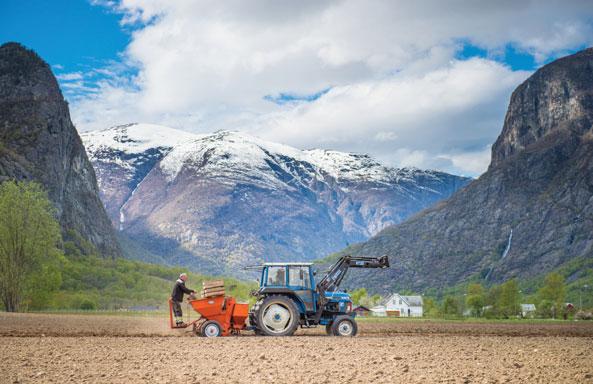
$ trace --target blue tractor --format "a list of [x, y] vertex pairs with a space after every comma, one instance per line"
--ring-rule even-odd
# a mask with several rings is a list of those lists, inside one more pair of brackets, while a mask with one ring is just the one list
[[324, 325], [328, 335], [343, 336], [355, 336], [357, 332], [357, 325], [355, 319], [355, 314], [352, 310], [352, 301], [348, 293], [337, 291], [349, 268], [389, 268], [389, 262], [387, 256], [377, 258], [363, 257], [355, 257], [348, 255], [341, 257], [330, 269], [320, 281], [315, 283], [315, 274], [312, 267], [312, 263], [296, 263], [292, 262], [268, 263], [254, 268], [261, 269], [260, 288], [252, 293], [258, 299], [249, 312], [250, 325], [258, 335], [279, 336], [291, 336], [298, 327], [315, 327], [319, 325]]

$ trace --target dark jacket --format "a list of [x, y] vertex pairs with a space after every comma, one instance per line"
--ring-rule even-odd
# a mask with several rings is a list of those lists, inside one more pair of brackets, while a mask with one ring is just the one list
[[189, 289], [185, 286], [185, 282], [184, 282], [180, 279], [178, 279], [173, 289], [172, 294], [171, 296], [174, 301], [182, 302], [184, 293], [186, 294], [190, 294], [196, 291]]

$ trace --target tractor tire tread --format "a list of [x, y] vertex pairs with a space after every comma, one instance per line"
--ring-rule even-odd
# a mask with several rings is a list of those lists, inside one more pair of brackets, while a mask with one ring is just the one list
[[[269, 336], [292, 336], [298, 327], [299, 325], [300, 314], [298, 310], [297, 306], [293, 299], [285, 295], [269, 295], [262, 300], [261, 305], [257, 308], [257, 312], [255, 312], [256, 325], [257, 329], [256, 334], [260, 331], [262, 335]], [[262, 322], [260, 318], [261, 312], [267, 305], [271, 301], [279, 301], [283, 302], [290, 307], [292, 324], [282, 333], [276, 333], [268, 332]]]
[[343, 336], [341, 335], [340, 335], [338, 330], [339, 326], [342, 321], [349, 321], [352, 325], [352, 332], [349, 336], [349, 337], [353, 337], [357, 335], [358, 329], [357, 324], [354, 318], [350, 316], [346, 315], [339, 315], [333, 320], [331, 324], [331, 331], [334, 336]]

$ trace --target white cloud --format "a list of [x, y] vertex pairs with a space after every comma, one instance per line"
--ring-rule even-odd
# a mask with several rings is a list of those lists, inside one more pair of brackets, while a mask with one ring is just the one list
[[466, 175], [478, 175], [488, 168], [491, 158], [491, 145], [489, 145], [478, 151], [470, 151], [463, 153], [456, 153], [444, 154], [437, 157], [445, 160], [449, 162], [457, 169], [464, 171]]
[[[94, 129], [131, 121], [153, 122], [201, 132], [224, 128], [249, 130], [264, 137], [303, 147], [330, 146], [338, 149], [370, 153], [394, 164], [434, 167], [451, 171], [480, 173], [479, 166], [465, 167], [460, 155], [481, 152], [498, 134], [510, 92], [526, 75], [489, 60], [456, 61], [454, 57], [463, 40], [489, 50], [494, 56], [509, 43], [543, 61], [593, 41], [593, 32], [590, 22], [593, 9], [584, 1], [471, 2], [409, 1], [268, 1], [123, 0], [119, 2], [94, 0], [125, 14], [123, 22], [136, 24], [131, 41], [123, 56], [124, 65], [138, 68], [137, 77], [115, 76], [98, 84], [100, 92], [73, 102], [73, 117], [81, 130]], [[312, 103], [290, 103], [281, 106], [264, 100], [264, 96], [287, 92], [300, 95], [314, 94], [328, 88], [332, 89]]]
[[67, 73], [59, 74], [56, 76], [58, 80], [67, 81], [78, 80], [82, 80], [83, 78], [83, 76], [81, 72], [70, 72], [72, 73]]
[[392, 141], [397, 140], [398, 136], [395, 132], [387, 131], [379, 131], [374, 135], [374, 139], [381, 142], [386, 141]]
[[493, 141], [500, 130], [501, 118], [506, 108], [506, 100], [512, 90], [529, 73], [513, 71], [502, 65], [485, 59], [474, 59], [466, 61], [452, 61], [447, 66], [422, 75], [407, 75], [395, 76], [387, 80], [365, 82], [334, 88], [316, 102], [268, 115], [255, 128], [256, 133], [271, 140], [284, 141], [302, 147], [314, 145], [342, 150], [353, 148], [370, 151], [376, 156], [392, 164], [433, 167], [470, 174], [478, 174], [486, 168], [487, 163], [480, 169], [473, 162], [471, 166], [457, 160], [464, 153], [472, 154], [477, 151], [481, 153], [485, 145]]

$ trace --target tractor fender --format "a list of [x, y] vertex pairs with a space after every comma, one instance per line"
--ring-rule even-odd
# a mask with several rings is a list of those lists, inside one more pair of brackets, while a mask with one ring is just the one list
[[260, 295], [266, 297], [272, 295], [281, 295], [286, 296], [293, 300], [299, 311], [301, 315], [306, 314], [306, 309], [305, 304], [299, 296], [295, 294], [293, 290], [285, 288], [265, 288], [260, 291]]

